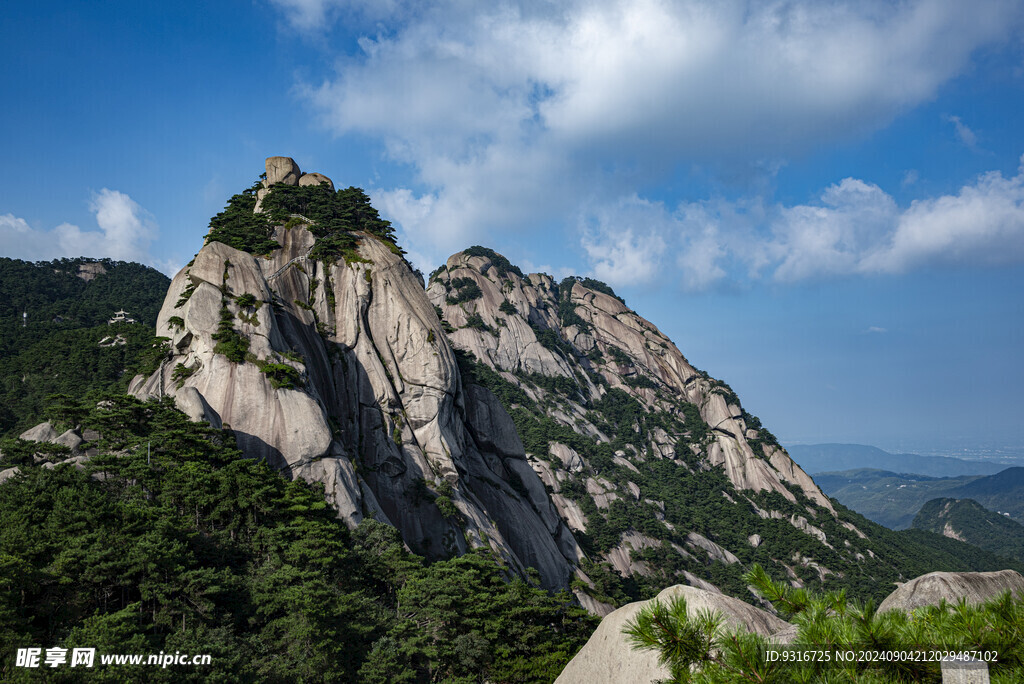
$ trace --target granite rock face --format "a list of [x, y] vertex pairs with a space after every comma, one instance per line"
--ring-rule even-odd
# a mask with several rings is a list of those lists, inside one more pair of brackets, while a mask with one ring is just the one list
[[[832, 504], [807, 475], [778, 445], [754, 441], [756, 431], [747, 426], [741, 407], [724, 385], [696, 371], [667, 337], [615, 297], [574, 282], [569, 293], [556, 293], [555, 283], [545, 274], [530, 274], [524, 277], [507, 271], [500, 275], [489, 257], [459, 253], [449, 259], [442, 274], [431, 281], [428, 292], [434, 304], [442, 308], [446, 320], [457, 329], [451, 335], [453, 343], [500, 372], [559, 376], [576, 379], [572, 361], [538, 340], [538, 330], [548, 330], [585, 355], [596, 350], [603, 356], [618, 355], [609, 362], [592, 364], [585, 370], [597, 370], [609, 385], [632, 392], [653, 411], [660, 407], [655, 387], [700, 407], [701, 417], [713, 431], [715, 438], [708, 451], [710, 465], [721, 466], [738, 489], [775, 492], [795, 502], [790, 486], [795, 486], [814, 503], [832, 512]], [[481, 291], [480, 297], [468, 303], [450, 303], [453, 280], [470, 279]], [[564, 325], [557, 314], [560, 304], [570, 306], [583, 325]], [[474, 313], [496, 334], [466, 324]], [[590, 381], [583, 389], [593, 399], [604, 391]], [[667, 452], [673, 445], [660, 438], [658, 446]]]
[[882, 601], [878, 608], [879, 613], [896, 609], [908, 611], [927, 606], [939, 604], [943, 599], [951, 604], [965, 598], [969, 604], [984, 603], [1009, 590], [1017, 597], [1024, 596], [1024, 578], [1017, 572], [1010, 569], [996, 572], [934, 572], [916, 578], [903, 584]]
[[[170, 396], [189, 417], [232, 430], [244, 454], [263, 459], [289, 476], [323, 484], [329, 502], [348, 525], [356, 525], [366, 514], [397, 527], [411, 550], [435, 559], [463, 553], [474, 547], [489, 546], [515, 570], [538, 569], [545, 588], [566, 588], [583, 553], [549, 500], [538, 476], [526, 463], [524, 450], [510, 418], [488, 389], [464, 385], [453, 352], [419, 276], [399, 254], [370, 234], [357, 234], [360, 261], [327, 263], [309, 258], [315, 240], [305, 224], [276, 227], [273, 237], [282, 247], [261, 258], [217, 242], [206, 243], [192, 264], [174, 277], [157, 321], [157, 334], [170, 338], [172, 354], [154, 375], [133, 380], [129, 391], [139, 398]], [[319, 174], [302, 174], [290, 158], [267, 159], [267, 183], [332, 182]], [[216, 338], [223, 315], [249, 345], [245, 360], [237, 363], [220, 351]], [[284, 366], [291, 381], [277, 382], [263, 370]]]
[[58, 436], [58, 434], [49, 422], [44, 422], [22, 433], [19, 438], [26, 441], [39, 442], [53, 442]]
[[[721, 494], [732, 503], [763, 519], [791, 519], [791, 524], [831, 553], [837, 546], [820, 521], [825, 518], [839, 523], [843, 540], [864, 536], [838, 517], [832, 503], [756, 419], [745, 412], [735, 394], [725, 384], [694, 368], [666, 335], [627, 306], [601, 283], [570, 277], [557, 284], [548, 274], [524, 274], [495, 252], [477, 247], [454, 255], [431, 276], [426, 293], [442, 314], [452, 345], [524, 393], [508, 401], [523, 403], [522, 396], [545, 409], [548, 417], [590, 441], [615, 446], [612, 471], [568, 443], [551, 440], [546, 453], [526, 453], [527, 461], [549, 489], [552, 503], [571, 529], [588, 533], [588, 516], [577, 498], [560, 493], [565, 484], [590, 497], [599, 515], [612, 515], [612, 507], [627, 501], [642, 509], [660, 505], [659, 520], [675, 543], [665, 546], [660, 540], [637, 542], [644, 536], [625, 529], [618, 543], [600, 557], [625, 576], [651, 574], [649, 565], [632, 557], [661, 546], [685, 559], [699, 558], [728, 565], [738, 563], [737, 548], [727, 548], [696, 529], [680, 529], [664, 520], [664, 502], [648, 501], [636, 475], [653, 459], [696, 470], [721, 469], [731, 486]], [[611, 394], [635, 400], [647, 415], [669, 416], [681, 430], [656, 427], [644, 439], [623, 446], [594, 409]], [[780, 497], [800, 511], [786, 513], [759, 507], [750, 496], [759, 493]], [[744, 534], [743, 546], [759, 546], [768, 535], [756, 536], [758, 544], [748, 543]]]
[[597, 629], [585, 645], [568, 664], [556, 680], [559, 684], [649, 684], [654, 681], [671, 679], [668, 667], [659, 664], [657, 655], [654, 651], [633, 649], [622, 631], [641, 609], [657, 600], [665, 603], [678, 596], [686, 600], [688, 615], [693, 616], [704, 609], [722, 614], [724, 627], [739, 628], [768, 637], [791, 630], [790, 624], [769, 613], [730, 596], [690, 586], [676, 585], [663, 590], [655, 599], [628, 604], [605, 616]]
[[289, 157], [278, 156], [266, 158], [266, 186], [268, 187], [278, 183], [283, 183], [287, 185], [298, 185], [302, 174], [299, 167], [293, 159]]

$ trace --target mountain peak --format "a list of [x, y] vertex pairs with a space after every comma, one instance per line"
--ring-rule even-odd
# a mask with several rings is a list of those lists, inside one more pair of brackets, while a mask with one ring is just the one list
[[518, 575], [536, 567], [544, 588], [571, 588], [594, 613], [682, 580], [754, 600], [742, 579], [742, 567], [758, 559], [797, 586], [858, 574], [883, 585], [901, 577], [901, 561], [876, 556], [869, 534], [882, 534], [833, 505], [726, 384], [693, 367], [670, 339], [599, 281], [574, 275], [557, 282], [548, 274], [527, 274], [493, 249], [476, 245], [454, 255], [429, 278], [428, 287], [405, 260], [391, 228], [358, 187], [335, 190], [328, 177], [303, 173], [289, 157], [268, 158], [266, 177], [233, 197], [215, 218], [198, 257], [172, 281], [158, 319], [157, 334], [171, 338], [170, 353], [155, 373], [134, 379], [130, 390], [138, 397], [170, 396], [191, 418], [230, 428], [246, 455], [263, 459], [289, 476], [323, 484], [326, 500], [350, 526], [369, 516], [396, 527], [410, 549], [433, 560], [487, 547]]

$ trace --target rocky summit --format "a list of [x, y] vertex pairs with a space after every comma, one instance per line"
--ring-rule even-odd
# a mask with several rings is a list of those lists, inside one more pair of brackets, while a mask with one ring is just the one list
[[501, 255], [480, 246], [455, 254], [427, 282], [406, 260], [390, 229], [358, 188], [336, 189], [328, 176], [303, 172], [290, 157], [270, 157], [264, 177], [213, 219], [205, 246], [171, 283], [157, 321], [157, 334], [170, 339], [171, 354], [152, 375], [136, 377], [129, 390], [139, 398], [170, 396], [188, 416], [230, 429], [245, 454], [265, 460], [287, 475], [323, 485], [327, 500], [350, 527], [368, 516], [395, 526], [410, 549], [431, 559], [489, 546], [517, 574], [532, 575], [547, 589], [572, 588], [583, 605], [596, 613], [678, 582], [755, 601], [742, 580], [743, 566], [756, 561], [794, 585], [859, 586], [883, 595], [904, 575], [899, 558], [857, 517], [833, 505], [725, 383], [694, 367], [667, 337], [598, 281], [575, 277], [556, 282], [546, 274], [525, 274]]

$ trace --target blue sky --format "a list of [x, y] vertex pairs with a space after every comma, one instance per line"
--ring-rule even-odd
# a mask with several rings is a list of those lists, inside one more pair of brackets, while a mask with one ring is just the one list
[[854, 441], [895, 449], [937, 452], [1024, 445], [1021, 388], [1024, 384], [1024, 125], [1024, 7], [1013, 1], [801, 2], [405, 2], [401, 0], [260, 0], [216, 3], [22, 3], [6, 8], [0, 30], [0, 125], [5, 161], [0, 168], [0, 254], [33, 260], [84, 254], [142, 261], [172, 273], [200, 248], [209, 218], [260, 174], [265, 156], [291, 155], [303, 168], [367, 190], [424, 273], [472, 243], [491, 246], [528, 270], [592, 275], [612, 284], [634, 308], [672, 337], [693, 364], [728, 382], [783, 442]]

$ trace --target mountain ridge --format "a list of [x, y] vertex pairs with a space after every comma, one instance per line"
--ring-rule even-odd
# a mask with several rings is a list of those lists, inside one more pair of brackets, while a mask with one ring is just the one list
[[1024, 521], [1024, 467], [1011, 467], [989, 476], [934, 477], [869, 469], [860, 469], [835, 473], [818, 473], [816, 480], [828, 494], [873, 520], [895, 530], [909, 527], [918, 510], [929, 500], [937, 498], [974, 499], [990, 510], [1008, 514], [1018, 522]]
[[[212, 221], [205, 245], [165, 290], [150, 348], [126, 350], [125, 359], [151, 353], [155, 367], [130, 379], [131, 396], [86, 393], [56, 398], [43, 414], [51, 421], [0, 445], [4, 549], [13, 553], [4, 592], [11, 607], [0, 625], [16, 643], [97, 644], [114, 652], [133, 642], [139, 652], [177, 649], [215, 653], [216, 669], [246, 678], [316, 677], [327, 671], [363, 681], [455, 680], [550, 681], [583, 641], [600, 613], [684, 582], [719, 604], [728, 596], [767, 606], [743, 578], [755, 563], [789, 587], [844, 590], [857, 597], [881, 599], [895, 584], [931, 571], [992, 570], [1023, 566], [923, 529], [894, 533], [827, 498], [727, 384], [692, 366], [673, 343], [598, 280], [527, 274], [489, 247], [468, 247], [425, 284], [361, 189], [335, 190], [326, 175], [302, 173], [290, 158], [269, 158], [266, 178], [234, 197]], [[53, 604], [73, 606], [54, 618]]]
[[789, 445], [786, 451], [811, 474], [867, 468], [937, 477], [945, 477], [967, 475], [992, 475], [1006, 468], [1007, 464], [982, 461], [972, 461], [952, 457], [926, 456], [909, 453], [891, 453], [870, 445], [835, 443], [805, 445]]
[[268, 158], [266, 178], [236, 196], [212, 222], [205, 247], [172, 281], [157, 321], [157, 334], [169, 338], [169, 353], [157, 372], [134, 379], [129, 390], [139, 398], [171, 397], [191, 418], [231, 429], [245, 454], [264, 459], [287, 475], [323, 484], [328, 500], [350, 527], [371, 516], [397, 527], [408, 547], [432, 560], [487, 547], [520, 576], [536, 567], [542, 587], [572, 588], [580, 602], [595, 613], [682, 580], [757, 602], [742, 580], [743, 566], [756, 561], [795, 586], [846, 587], [872, 596], [928, 565], [928, 547], [910, 544], [834, 505], [724, 383], [691, 366], [656, 326], [633, 312], [606, 284], [579, 276], [556, 282], [545, 274], [526, 274], [490, 248], [474, 247], [455, 255], [424, 284], [360, 189], [335, 190], [326, 176], [302, 173], [291, 158]]
[[970, 543], [984, 550], [1024, 562], [1024, 526], [1007, 516], [991, 511], [972, 499], [938, 498], [925, 503], [914, 518], [911, 526], [916, 529], [925, 530]]

